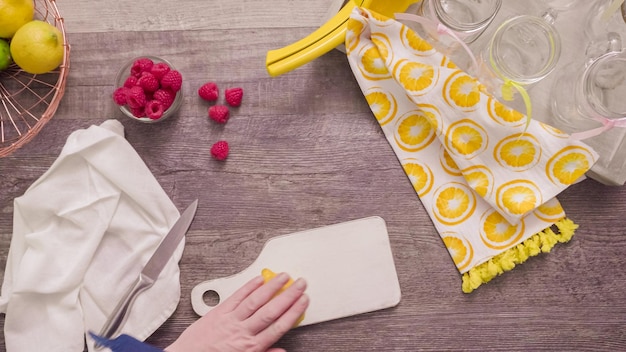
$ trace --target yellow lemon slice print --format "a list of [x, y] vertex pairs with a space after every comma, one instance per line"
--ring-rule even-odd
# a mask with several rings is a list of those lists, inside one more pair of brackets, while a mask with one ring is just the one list
[[386, 124], [395, 118], [397, 111], [397, 104], [395, 98], [391, 94], [379, 87], [372, 87], [366, 91], [365, 98], [369, 105], [377, 120], [381, 126]]
[[488, 196], [492, 191], [494, 183], [494, 177], [492, 173], [489, 168], [483, 165], [475, 165], [462, 170], [462, 172], [469, 186], [478, 194], [482, 197]]
[[569, 146], [562, 149], [551, 158], [549, 160], [546, 166], [546, 171], [549, 178], [552, 182], [556, 184], [571, 185], [583, 176], [595, 162], [594, 157], [590, 151], [580, 146]]
[[452, 258], [458, 270], [462, 272], [466, 269], [473, 259], [474, 253], [473, 247], [471, 245], [463, 236], [455, 232], [442, 232], [442, 238], [443, 242]]
[[456, 109], [467, 112], [476, 110], [478, 108], [481, 98], [480, 85], [476, 79], [468, 75], [461, 70], [457, 70], [450, 75], [445, 81], [443, 89], [443, 95], [444, 99], [448, 105]]
[[501, 185], [497, 188], [496, 195], [497, 204], [500, 209], [508, 213], [516, 216], [520, 216], [525, 214], [539, 206], [543, 202], [541, 193], [539, 189], [532, 181], [526, 180], [514, 180]]
[[428, 64], [417, 62], [413, 62], [405, 59], [399, 61], [395, 66], [393, 72], [394, 77], [407, 92], [411, 95], [421, 96], [432, 90], [438, 80], [439, 72], [438, 68]]
[[410, 158], [402, 160], [402, 166], [404, 170], [412, 184], [417, 195], [421, 198], [430, 192], [431, 188], [432, 188], [434, 179], [432, 171], [427, 165], [416, 159]]
[[458, 69], [458, 66], [446, 56], [443, 56], [440, 66], [443, 67], [456, 70]]
[[375, 21], [377, 25], [382, 26], [386, 26], [394, 24], [394, 20], [392, 22], [390, 18], [383, 15], [374, 11], [369, 11], [370, 18]]
[[360, 21], [355, 19], [350, 19], [347, 24], [346, 35], [346, 40], [345, 45], [347, 54], [350, 54], [359, 45], [360, 39], [361, 34], [364, 28], [364, 24]]
[[454, 160], [445, 148], [442, 145], [441, 149], [440, 158], [440, 163], [445, 172], [453, 176], [461, 176], [462, 174], [458, 166]]
[[557, 221], [565, 217], [565, 213], [559, 201], [555, 197], [537, 207], [534, 213], [538, 218], [544, 221], [552, 223]]
[[468, 187], [463, 184], [455, 182], [451, 182], [443, 185], [437, 189], [434, 195], [434, 199], [433, 212], [437, 220], [443, 224], [448, 225], [455, 225], [464, 221], [472, 215], [476, 206], [476, 202], [474, 194]]
[[462, 156], [465, 158], [470, 159], [481, 153], [487, 148], [488, 142], [488, 137], [486, 131], [479, 125], [473, 121], [468, 119], [462, 119], [451, 124], [448, 128], [446, 132], [445, 144], [447, 149], [453, 154]]
[[496, 146], [494, 150], [494, 159], [503, 167], [515, 171], [525, 171], [533, 167], [539, 162], [542, 151], [538, 140], [533, 135], [526, 133], [522, 133], [509, 136], [500, 141]]
[[412, 53], [417, 56], [428, 56], [432, 55], [436, 52], [432, 46], [432, 45], [418, 35], [412, 30], [405, 26], [401, 29], [401, 41], [404, 47]]
[[539, 121], [539, 125], [546, 131], [552, 135], [556, 137], [563, 138], [569, 138], [568, 134], [552, 126]]
[[364, 77], [370, 80], [378, 80], [390, 78], [392, 76], [388, 70], [384, 59], [376, 46], [364, 46], [359, 54], [360, 58], [358, 62], [358, 67]]
[[371, 39], [374, 44], [378, 49], [379, 52], [384, 61], [386, 66], [390, 66], [393, 59], [393, 53], [390, 42], [387, 36], [383, 34], [372, 34]]
[[513, 245], [520, 240], [524, 232], [525, 225], [523, 221], [515, 225], [510, 224], [501, 214], [494, 210], [490, 210], [481, 215], [480, 226], [480, 236], [482, 241], [487, 247], [498, 250], [507, 248]]
[[489, 97], [487, 105], [488, 107], [488, 115], [496, 122], [502, 125], [514, 127], [526, 124], [526, 116], [518, 111], [508, 107], [492, 97]]
[[397, 120], [396, 127], [394, 130], [394, 138], [400, 148], [411, 152], [420, 150], [425, 148], [431, 144], [435, 138], [439, 124], [439, 112], [434, 106], [425, 104], [418, 104], [419, 110], [414, 110], [410, 111]]

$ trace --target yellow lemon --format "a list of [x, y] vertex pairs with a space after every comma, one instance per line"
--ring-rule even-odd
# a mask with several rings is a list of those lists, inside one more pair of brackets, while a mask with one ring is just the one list
[[63, 36], [60, 30], [45, 21], [34, 20], [21, 27], [15, 34], [11, 41], [10, 48], [14, 62], [23, 70], [32, 74], [41, 74], [49, 72], [55, 69], [62, 63], [64, 55], [64, 47]]
[[0, 0], [0, 38], [12, 38], [18, 29], [27, 23], [33, 20], [34, 16], [34, 0]]

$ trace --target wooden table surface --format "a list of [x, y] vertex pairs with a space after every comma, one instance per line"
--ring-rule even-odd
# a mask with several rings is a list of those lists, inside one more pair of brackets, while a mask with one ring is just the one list
[[[403, 297], [398, 307], [291, 330], [278, 344], [291, 352], [338, 351], [500, 350], [517, 351], [626, 350], [626, 188], [601, 185], [590, 178], [565, 190], [559, 197], [569, 217], [581, 226], [570, 243], [555, 246], [550, 254], [540, 255], [469, 294], [461, 293], [461, 279], [439, 236], [366, 103], [342, 53], [334, 51], [288, 74], [271, 79], [264, 68], [265, 53], [302, 37], [319, 27], [333, 1], [253, 0], [104, 1], [64, 0], [57, 2], [65, 21], [71, 48], [71, 66], [65, 95], [55, 116], [30, 143], [0, 161], [0, 267], [4, 269], [12, 235], [13, 201], [51, 166], [71, 132], [112, 118], [121, 120], [128, 138], [179, 210], [198, 197], [200, 203], [180, 265], [182, 296], [175, 314], [147, 340], [163, 349], [197, 318], [190, 305], [190, 290], [202, 281], [238, 273], [256, 258], [265, 241], [275, 236], [375, 215], [386, 220]], [[178, 115], [160, 124], [146, 125], [125, 118], [110, 100], [116, 72], [125, 61], [148, 53], [169, 59], [184, 75], [185, 100]], [[207, 119], [206, 107], [194, 93], [198, 86], [211, 79], [222, 87], [239, 86], [246, 90], [243, 105], [234, 111], [227, 125], [220, 126]], [[217, 162], [209, 156], [210, 145], [218, 139], [228, 139], [232, 149], [227, 162]], [[2, 336], [0, 350], [5, 350]]]

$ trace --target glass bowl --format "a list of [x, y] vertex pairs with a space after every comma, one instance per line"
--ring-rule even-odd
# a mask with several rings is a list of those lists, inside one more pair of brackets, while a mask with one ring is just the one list
[[[117, 105], [123, 114], [133, 120], [145, 123], [155, 123], [163, 121], [177, 112], [182, 104], [183, 98], [182, 86], [181, 89], [177, 91], [173, 101], [169, 108], [165, 110], [160, 118], [156, 119], [152, 119], [148, 117], [136, 117], [126, 105]], [[148, 58], [154, 63], [166, 63], [170, 68], [170, 70], [177, 70], [168, 60], [156, 56], [144, 55], [132, 59], [122, 66], [117, 75], [115, 81], [115, 89], [122, 87], [127, 79], [131, 74], [131, 69], [135, 61], [142, 58]]]

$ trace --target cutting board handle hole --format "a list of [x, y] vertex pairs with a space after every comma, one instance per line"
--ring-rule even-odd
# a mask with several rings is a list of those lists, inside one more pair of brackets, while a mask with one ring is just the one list
[[218, 293], [213, 290], [209, 290], [204, 292], [203, 296], [203, 300], [206, 305], [210, 307], [214, 307], [218, 305], [220, 301], [220, 297]]

